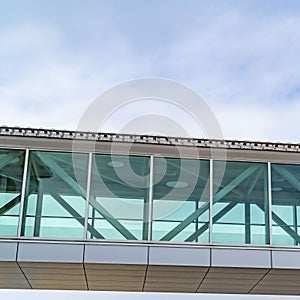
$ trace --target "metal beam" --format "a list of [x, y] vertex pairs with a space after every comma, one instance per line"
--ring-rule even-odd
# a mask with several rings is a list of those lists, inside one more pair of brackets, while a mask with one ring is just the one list
[[[253, 174], [260, 166], [251, 166], [245, 170], [238, 176], [222, 189], [213, 197], [213, 203], [215, 203], [219, 201], [223, 198], [239, 185], [242, 182], [247, 178]], [[197, 210], [190, 215], [174, 228], [163, 237], [160, 239], [163, 241], [169, 241], [172, 239], [185, 228], [194, 220], [200, 216], [209, 209], [210, 205], [210, 203], [208, 202], [202, 206]]]
[[[84, 217], [83, 217], [74, 209], [59, 195], [54, 193], [50, 193], [51, 196], [68, 212], [72, 215], [77, 222], [79, 222], [84, 228], [85, 222]], [[104, 237], [94, 228], [90, 225], [88, 223], [88, 232], [89, 230], [92, 234], [92, 236], [96, 236], [95, 237], [100, 239], [104, 239]]]
[[214, 202], [216, 202], [222, 199], [240, 184], [247, 178], [253, 174], [260, 166], [254, 165], [255, 166], [251, 166], [245, 170], [238, 176], [234, 179], [217, 193], [214, 197]]
[[[213, 219], [212, 223], [214, 224], [226, 214], [238, 204], [238, 201], [237, 200], [231, 202], [214, 216]], [[187, 242], [192, 242], [209, 228], [209, 223], [207, 223], [203, 225], [196, 231], [185, 240]]]
[[[293, 219], [294, 231], [297, 232], [297, 223], [298, 225], [297, 216], [297, 207], [295, 204], [293, 207]], [[294, 244], [297, 245], [299, 244], [295, 241]]]
[[[154, 160], [153, 156], [151, 156], [149, 162], [149, 185], [148, 189], [145, 189], [145, 194], [144, 199], [145, 199], [144, 203], [143, 216], [143, 239], [146, 240], [151, 240], [152, 232], [151, 223], [152, 217], [152, 213], [153, 193], [153, 168]], [[145, 168], [146, 170], [147, 166], [146, 160], [144, 160], [144, 170]]]
[[90, 197], [89, 202], [103, 217], [106, 220], [120, 233], [128, 240], [137, 240], [137, 238], [117, 220], [98, 202], [96, 200], [94, 197]]
[[21, 195], [18, 195], [0, 208], [0, 216], [4, 215], [7, 212], [15, 206], [20, 203], [21, 197]]
[[30, 192], [31, 173], [32, 169], [32, 163], [30, 163], [30, 154], [29, 149], [26, 149], [25, 162], [23, 175], [22, 190], [21, 198], [20, 211], [20, 215], [18, 229], [18, 237], [26, 235], [25, 234], [26, 219], [27, 215], [28, 203]]
[[[100, 176], [105, 179], [109, 180], [113, 182], [124, 186], [133, 190], [140, 191], [140, 189], [133, 186], [129, 186], [124, 182], [120, 180], [113, 178], [102, 173], [101, 172]], [[64, 163], [69, 164], [71, 166], [73, 166], [73, 162], [71, 161], [66, 161], [60, 158], [55, 158], [55, 160], [60, 161]], [[86, 170], [87, 169], [79, 168], [82, 170]], [[79, 169], [78, 167], [75, 168]], [[98, 173], [97, 175], [99, 175]]]
[[[249, 201], [245, 201], [245, 243], [250, 245], [251, 241], [251, 205]], [[248, 190], [246, 194], [246, 199], [249, 200], [250, 195], [255, 187], [263, 171], [263, 169], [261, 166], [254, 179], [254, 180], [251, 181], [249, 185], [250, 185]], [[266, 219], [266, 223], [268, 220], [269, 219]]]
[[295, 188], [299, 191], [300, 191], [300, 182], [291, 172], [287, 170], [283, 167], [281, 166], [277, 166], [273, 164], [272, 167], [285, 179]]
[[276, 223], [298, 243], [300, 243], [300, 237], [295, 231], [290, 228], [290, 226], [285, 223], [276, 213], [272, 212], [272, 218], [275, 223]]
[[0, 163], [0, 169], [4, 168], [7, 165], [16, 158], [20, 156], [20, 155], [24, 153], [24, 151], [13, 151], [8, 154], [4, 156], [6, 157], [1, 158]]
[[76, 180], [75, 180], [64, 170], [52, 159], [43, 155], [44, 154], [38, 153], [37, 154], [37, 155], [41, 160], [44, 163], [62, 180], [70, 187], [80, 196], [82, 196], [85, 200], [85, 192], [81, 189]]
[[[214, 216], [213, 219], [212, 223], [214, 224], [232, 209], [239, 203], [239, 200], [235, 200], [231, 202]], [[190, 242], [195, 240], [196, 238], [207, 230], [209, 226], [208, 224], [204, 224], [203, 226], [185, 240], [185, 241]], [[259, 171], [247, 192], [247, 196], [249, 196], [254, 188], [263, 170], [259, 170]], [[250, 228], [246, 223], [245, 227], [246, 237], [246, 242], [250, 243]], [[247, 205], [250, 206], [250, 202], [248, 201], [244, 203]], [[250, 207], [247, 208], [250, 209]]]
[[[39, 158], [58, 176], [74, 190], [81, 196], [85, 199], [83, 192], [80, 188], [75, 180], [68, 174], [54, 161], [50, 158], [46, 157], [39, 153], [38, 154]], [[111, 216], [109, 212], [104, 209], [97, 201], [93, 201], [92, 196], [89, 200], [89, 203], [93, 205], [98, 212], [102, 214], [105, 219], [112, 225], [127, 239], [132, 240], [136, 240], [137, 238], [112, 216]], [[79, 214], [70, 206], [68, 209], [73, 212], [72, 215]], [[61, 197], [60, 204], [62, 204], [61, 200], [65, 201]], [[53, 196], [56, 200], [58, 199]], [[89, 231], [89, 224], [88, 229]]]
[[43, 197], [44, 190], [42, 185], [43, 185], [41, 180], [37, 180], [39, 181], [37, 198], [36, 207], [35, 218], [34, 227], [34, 231], [33, 236], [35, 237], [39, 237], [40, 235], [41, 219], [42, 215]]
[[[171, 162], [173, 161], [169, 160], [168, 160], [167, 164], [179, 169], [180, 169], [180, 172], [184, 171], [185, 172], [193, 176], [196, 176], [202, 180], [206, 182], [209, 180], [209, 175], [208, 173], [208, 177], [204, 177], [199, 175], [201, 174], [196, 174], [193, 172], [185, 168], [180, 167], [176, 164]], [[201, 164], [201, 160], [197, 160], [199, 161], [199, 164]], [[199, 168], [199, 172], [201, 167], [201, 165]], [[207, 161], [208, 161], [209, 164], [209, 160], [204, 160]]]
[[245, 202], [245, 242], [246, 244], [250, 244], [251, 242], [251, 218], [250, 214], [251, 210], [251, 207], [249, 202]]
[[256, 184], [260, 177], [263, 171], [263, 170], [260, 166], [260, 169], [257, 174], [255, 178], [252, 182], [247, 192], [246, 196], [248, 197], [251, 193], [256, 185]]
[[[272, 167], [297, 190], [300, 191], [300, 181], [289, 171], [282, 166], [274, 165], [273, 163]], [[297, 233], [297, 232], [291, 229], [289, 225], [288, 225], [278, 216], [273, 212], [272, 213], [272, 217], [275, 222], [294, 239], [296, 246], [300, 241], [300, 237]]]
[[[300, 237], [295, 231], [291, 229], [289, 225], [284, 222], [275, 212], [272, 212], [272, 220], [278, 225], [291, 237], [296, 241], [299, 243], [300, 243]], [[264, 206], [257, 202], [255, 203], [263, 212], [264, 210]]]

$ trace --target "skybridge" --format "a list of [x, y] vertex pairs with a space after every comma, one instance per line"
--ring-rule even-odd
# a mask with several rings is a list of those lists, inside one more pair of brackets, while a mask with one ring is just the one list
[[222, 140], [195, 139], [189, 138], [70, 131], [46, 129], [0, 127], [0, 288], [167, 292], [265, 294], [300, 295], [300, 144]]

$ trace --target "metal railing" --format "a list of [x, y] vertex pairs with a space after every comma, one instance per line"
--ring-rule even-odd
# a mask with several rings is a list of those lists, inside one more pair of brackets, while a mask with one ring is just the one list
[[173, 137], [145, 135], [114, 133], [107, 133], [83, 131], [57, 130], [58, 129], [28, 128], [14, 127], [0, 126], [0, 136], [36, 137], [43, 138], [81, 140], [103, 141], [118, 142], [124, 142], [148, 144], [170, 145], [179, 146], [188, 146], [208, 148], [234, 149], [247, 150], [273, 151], [288, 152], [300, 152], [300, 143], [294, 143], [265, 142], [253, 141], [225, 140], [215, 139], [195, 138]]

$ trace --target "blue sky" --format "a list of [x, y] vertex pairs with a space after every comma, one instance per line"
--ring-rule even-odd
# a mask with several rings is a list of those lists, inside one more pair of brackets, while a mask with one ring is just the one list
[[[0, 125], [42, 127], [64, 129], [75, 129], [82, 114], [94, 98], [109, 88], [121, 82], [142, 77], [161, 77], [178, 81], [188, 86], [204, 97], [216, 115], [222, 128], [225, 138], [300, 142], [300, 0], [201, 0], [175, 0], [153, 1], [130, 0], [122, 1], [80, 0], [0, 0]], [[16, 299], [20, 297], [15, 292], [5, 295], [5, 299]], [[115, 119], [110, 122], [113, 131]]]
[[202, 96], [212, 108], [222, 127], [225, 138], [299, 142], [300, 126], [300, 26], [300, 4], [298, 0], [239, 0], [180, 1], [176, 0], [154, 1], [121, 0], [105, 1], [54, 0], [50, 1], [28, 0], [2, 0], [0, 4], [0, 100], [2, 105], [0, 113], [1, 124], [15, 126], [46, 127], [64, 129], [75, 129], [81, 114], [95, 97], [107, 89], [123, 81], [143, 77], [161, 77], [176, 80], [190, 87]]

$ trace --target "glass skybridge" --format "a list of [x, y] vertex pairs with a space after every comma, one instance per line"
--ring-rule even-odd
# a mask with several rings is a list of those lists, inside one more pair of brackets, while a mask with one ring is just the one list
[[298, 246], [300, 241], [299, 231], [300, 221], [300, 164], [281, 163], [248, 161], [226, 161], [196, 158], [161, 157], [160, 153], [149, 155], [118, 155], [106, 153], [74, 153], [66, 151], [56, 151], [36, 150], [34, 146], [15, 149], [4, 146], [0, 151], [0, 237], [32, 237], [36, 238], [128, 240], [176, 242], [180, 243], [278, 245]]
[[241, 141], [230, 141], [133, 135], [0, 127], [0, 288], [51, 289], [168, 292], [300, 295], [300, 145]]

